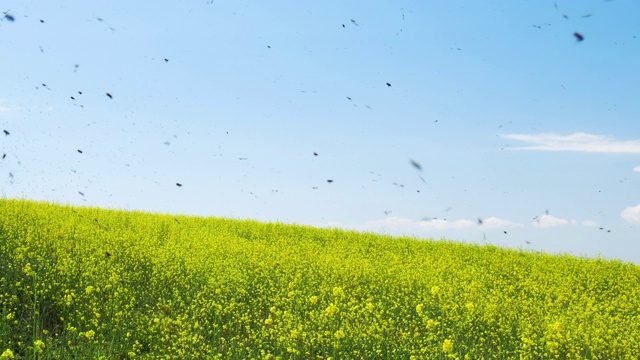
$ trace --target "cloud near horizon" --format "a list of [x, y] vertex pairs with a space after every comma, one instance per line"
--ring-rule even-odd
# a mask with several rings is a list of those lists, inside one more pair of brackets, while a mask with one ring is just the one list
[[535, 220], [532, 225], [537, 228], [548, 228], [562, 226], [564, 226], [575, 223], [568, 220], [555, 217], [547, 214], [544, 214], [536, 218], [536, 222]]
[[486, 230], [499, 228], [500, 229], [518, 227], [523, 227], [523, 225], [518, 223], [513, 222], [495, 217], [490, 217], [483, 220], [483, 224], [479, 227]]
[[634, 173], [635, 172], [636, 172], [640, 173], [640, 165], [633, 168]]
[[354, 230], [397, 235], [422, 236], [426, 237], [440, 235], [442, 231], [481, 230], [501, 229], [519, 227], [524, 225], [496, 217], [489, 217], [483, 220], [483, 224], [479, 225], [477, 220], [460, 219], [456, 220], [438, 219], [428, 219], [416, 220], [407, 218], [395, 217], [389, 217], [382, 219], [369, 221], [363, 224], [345, 224], [337, 222], [327, 224], [327, 226]]
[[624, 209], [621, 213], [621, 217], [625, 220], [630, 223], [636, 223], [640, 224], [640, 204], [634, 207], [628, 207]]
[[552, 216], [548, 214], [544, 214], [535, 218], [535, 220], [532, 225], [537, 228], [550, 228], [555, 227], [566, 226], [570, 225], [573, 226], [580, 225], [585, 227], [594, 228], [599, 226], [597, 222], [590, 220], [586, 220], [580, 221], [573, 219], [569, 220]]
[[468, 220], [461, 219], [461, 220], [450, 221], [445, 219], [433, 219], [416, 221], [412, 219], [396, 217], [390, 217], [383, 219], [370, 221], [364, 224], [365, 228], [401, 227], [407, 229], [439, 230], [455, 230], [472, 228], [475, 226], [475, 222]]
[[568, 151], [598, 153], [617, 153], [640, 154], [640, 140], [618, 140], [610, 136], [597, 135], [584, 133], [575, 133], [567, 135], [561, 135], [550, 133], [545, 133], [541, 134], [511, 134], [499, 135], [505, 139], [509, 139], [531, 144], [528, 146], [511, 147], [512, 150], [528, 150], [551, 151]]

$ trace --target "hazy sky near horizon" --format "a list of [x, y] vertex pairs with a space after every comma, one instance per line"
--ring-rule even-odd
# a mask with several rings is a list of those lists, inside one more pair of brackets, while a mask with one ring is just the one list
[[67, 204], [329, 226], [425, 238], [444, 238], [482, 244], [621, 259], [640, 263], [640, 2], [634, 1], [334, 1], [312, 2], [272, 1], [75, 1], [22, 1], [4, 2], [0, 24], [0, 127], [10, 134], [0, 133], [0, 196]]

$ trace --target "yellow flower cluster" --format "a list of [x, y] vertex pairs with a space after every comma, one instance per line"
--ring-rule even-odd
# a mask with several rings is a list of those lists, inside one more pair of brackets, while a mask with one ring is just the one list
[[1, 359], [25, 358], [170, 359], [180, 358], [237, 359], [461, 359], [499, 358], [540, 359], [640, 359], [640, 267], [629, 263], [551, 255], [448, 242], [396, 238], [338, 230], [212, 218], [186, 217], [59, 206], [36, 202], [0, 199], [0, 339]]

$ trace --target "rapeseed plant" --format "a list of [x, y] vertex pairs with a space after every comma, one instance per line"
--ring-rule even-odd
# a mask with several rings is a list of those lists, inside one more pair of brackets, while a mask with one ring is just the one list
[[424, 241], [297, 226], [211, 218], [181, 217], [59, 206], [18, 200], [0, 200], [0, 349], [5, 349], [0, 359], [32, 357], [53, 358], [171, 358], [372, 359], [519, 358], [524, 359], [557, 358], [640, 358], [640, 318], [640, 266], [621, 262], [548, 255], [442, 241]]

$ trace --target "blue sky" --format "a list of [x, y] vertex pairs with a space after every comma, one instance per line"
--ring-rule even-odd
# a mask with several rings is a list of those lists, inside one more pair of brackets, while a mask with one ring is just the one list
[[2, 78], [0, 85], [0, 127], [11, 135], [0, 134], [0, 188], [2, 197], [43, 200], [64, 204], [329, 226], [425, 238], [444, 238], [482, 244], [621, 259], [640, 263], [640, 67], [640, 3], [633, 1], [451, 1], [445, 2], [379, 1], [270, 2], [238, 1], [112, 2], [68, 1], [63, 5], [23, 0], [3, 3], [0, 31]]

